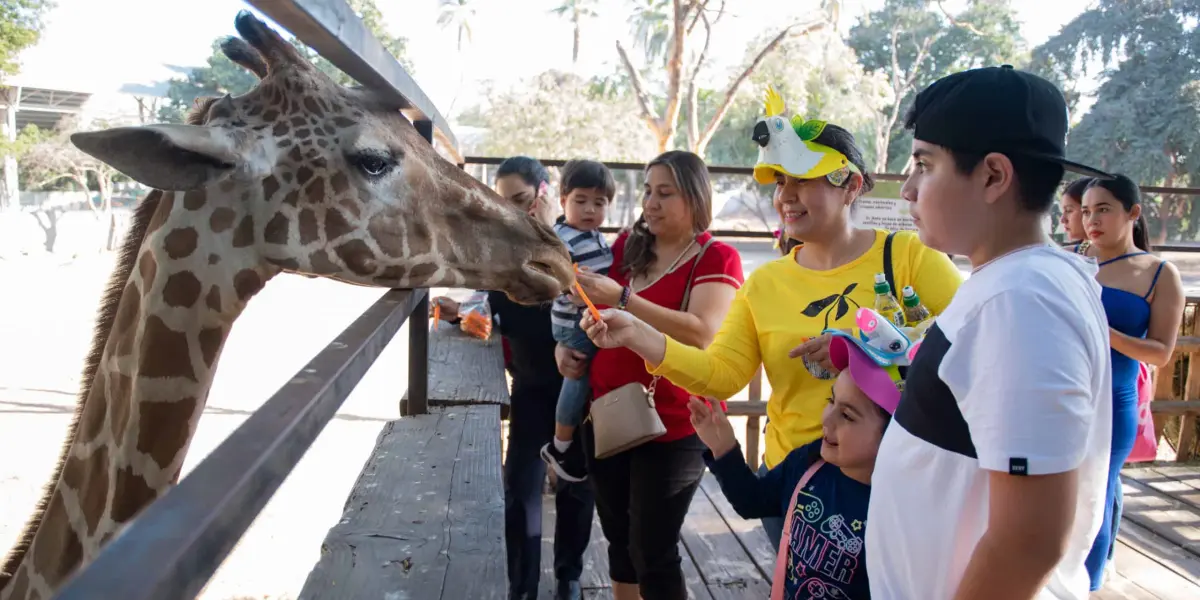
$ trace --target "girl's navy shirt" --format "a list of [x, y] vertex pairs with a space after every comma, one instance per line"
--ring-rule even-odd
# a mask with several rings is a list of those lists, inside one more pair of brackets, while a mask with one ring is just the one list
[[[791, 536], [786, 541], [788, 551], [784, 599], [792, 600], [824, 599], [829, 600], [857, 600], [870, 598], [865, 552], [865, 535], [870, 486], [848, 477], [836, 466], [826, 463], [815, 472], [800, 492], [794, 511], [786, 516], [791, 522]], [[796, 487], [806, 471], [820, 456], [821, 439], [794, 450], [780, 463], [760, 478], [747, 465], [740, 447], [736, 447], [717, 460], [707, 451], [704, 458], [717, 479], [724, 494], [741, 517], [748, 519], [785, 516]]]

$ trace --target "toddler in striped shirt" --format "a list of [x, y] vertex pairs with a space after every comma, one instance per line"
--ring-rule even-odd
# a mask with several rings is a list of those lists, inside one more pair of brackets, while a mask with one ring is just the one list
[[[613, 262], [613, 252], [599, 230], [605, 219], [606, 211], [615, 194], [615, 181], [610, 170], [600, 162], [589, 160], [571, 160], [562, 167], [560, 191], [563, 214], [554, 225], [555, 232], [566, 245], [573, 262], [593, 273], [606, 274]], [[565, 378], [556, 405], [555, 438], [541, 448], [541, 457], [560, 478], [573, 482], [584, 481], [587, 476], [581, 451], [569, 452], [576, 427], [582, 422], [592, 392], [586, 373], [581, 379]], [[564, 293], [554, 300], [551, 318], [554, 338], [561, 344], [592, 357], [597, 349], [579, 325], [583, 307], [575, 303], [570, 294]]]

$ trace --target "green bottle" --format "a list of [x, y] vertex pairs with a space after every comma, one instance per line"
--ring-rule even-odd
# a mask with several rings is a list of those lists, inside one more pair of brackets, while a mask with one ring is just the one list
[[875, 275], [874, 289], [875, 293], [874, 310], [884, 318], [889, 320], [898, 327], [905, 327], [905, 318], [903, 309], [893, 293], [884, 273], [879, 273]]
[[921, 301], [919, 296], [911, 286], [905, 286], [902, 291], [902, 299], [904, 316], [907, 327], [917, 327], [917, 325], [929, 318], [931, 314]]

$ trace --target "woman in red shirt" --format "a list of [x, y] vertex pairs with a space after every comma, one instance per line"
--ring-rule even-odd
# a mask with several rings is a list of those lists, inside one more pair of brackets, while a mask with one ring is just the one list
[[[708, 170], [701, 157], [689, 152], [669, 151], [647, 165], [642, 214], [629, 232], [623, 232], [612, 246], [614, 261], [608, 277], [586, 273], [578, 276], [583, 289], [597, 305], [621, 307], [678, 341], [701, 348], [711, 343], [743, 281], [741, 258], [733, 247], [716, 241], [706, 232], [712, 221], [712, 191]], [[595, 489], [597, 511], [609, 547], [610, 572], [615, 600], [682, 600], [688, 597], [678, 552], [679, 532], [706, 465], [701, 457], [705, 447], [691, 425], [687, 404], [689, 393], [661, 378], [654, 394], [656, 408], [667, 431], [657, 439], [605, 459], [593, 458], [590, 421], [584, 429], [589, 476]], [[636, 380], [649, 388], [651, 378], [642, 359], [627, 348], [601, 349], [590, 363], [590, 378], [595, 398]], [[578, 378], [589, 368], [580, 354], [560, 345], [555, 352], [561, 373]], [[696, 259], [688, 310], [679, 310]]]

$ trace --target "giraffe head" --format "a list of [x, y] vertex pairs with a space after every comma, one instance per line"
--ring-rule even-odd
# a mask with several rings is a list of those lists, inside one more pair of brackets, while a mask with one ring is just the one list
[[245, 10], [235, 19], [240, 38], [229, 38], [221, 48], [229, 58], [257, 75], [261, 81], [247, 94], [200, 100], [185, 125], [162, 124], [73, 134], [74, 145], [143, 184], [166, 191], [184, 192], [183, 205], [199, 207], [207, 203], [210, 221], [223, 220], [247, 229], [242, 237], [265, 265], [286, 271], [333, 278], [359, 284], [407, 288], [443, 286], [501, 290], [520, 303], [547, 301], [569, 286], [574, 277], [568, 253], [549, 227], [507, 205], [496, 193], [441, 157], [400, 111], [402, 107], [369, 90], [340, 86], [302, 57], [292, 45]]

